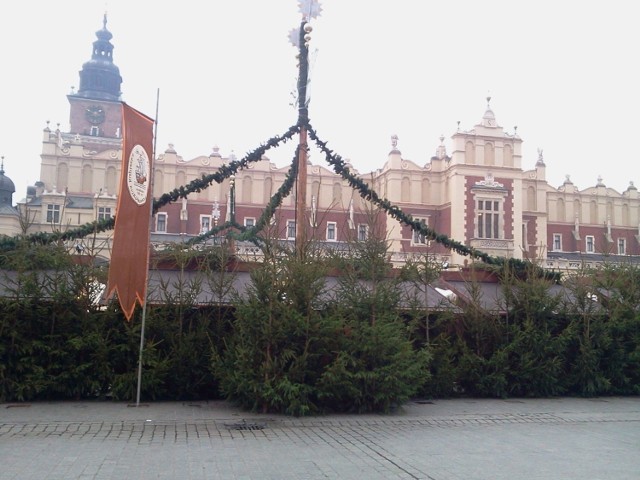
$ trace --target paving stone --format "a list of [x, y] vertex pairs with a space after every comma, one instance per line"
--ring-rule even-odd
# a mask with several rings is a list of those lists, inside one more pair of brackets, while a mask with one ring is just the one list
[[338, 415], [304, 418], [254, 414], [237, 410], [226, 402], [152, 403], [136, 408], [113, 402], [63, 402], [23, 404], [21, 409], [0, 404], [0, 480], [29, 479], [48, 480], [69, 479], [119, 480], [123, 478], [199, 480], [210, 479], [345, 479], [514, 480], [578, 479], [637, 480], [640, 476], [640, 397], [617, 397], [596, 399], [439, 400], [411, 402], [391, 415]]

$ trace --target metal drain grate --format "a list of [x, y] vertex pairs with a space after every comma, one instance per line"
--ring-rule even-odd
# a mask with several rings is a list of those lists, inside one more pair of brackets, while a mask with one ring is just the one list
[[230, 430], [238, 430], [249, 431], [262, 430], [267, 427], [263, 424], [255, 423], [251, 422], [247, 422], [244, 420], [241, 422], [233, 423], [229, 424], [225, 424], [225, 427]]

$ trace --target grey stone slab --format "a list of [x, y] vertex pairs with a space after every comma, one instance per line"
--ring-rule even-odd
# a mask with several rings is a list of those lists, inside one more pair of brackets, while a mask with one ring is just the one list
[[338, 415], [304, 418], [254, 414], [241, 411], [224, 402], [150, 403], [138, 407], [109, 402], [66, 402], [0, 405], [0, 480], [36, 478], [40, 480], [71, 479], [232, 479], [355, 479], [506, 480], [589, 479], [638, 480], [640, 468], [640, 397], [617, 397], [592, 399], [571, 398], [491, 400], [475, 399], [415, 401], [391, 415]]

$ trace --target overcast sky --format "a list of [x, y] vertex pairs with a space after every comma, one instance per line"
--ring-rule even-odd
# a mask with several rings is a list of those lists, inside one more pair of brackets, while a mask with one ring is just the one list
[[[559, 187], [568, 173], [580, 190], [595, 185], [600, 174], [606, 185], [622, 193], [632, 180], [640, 184], [639, 151], [636, 147], [640, 106], [640, 71], [637, 51], [640, 39], [634, 2], [624, 0], [568, 2], [546, 0], [530, 1], [323, 0], [321, 17], [313, 20], [309, 117], [313, 126], [330, 147], [362, 173], [380, 168], [386, 160], [394, 133], [403, 157], [423, 166], [435, 152], [442, 134], [449, 152], [458, 121], [462, 130], [469, 130], [482, 119], [488, 94], [499, 125], [523, 138], [523, 169], [532, 169], [542, 148], [550, 184]], [[301, 24], [297, 0], [187, 0], [163, 2], [143, 0], [24, 0], [0, 4], [0, 67], [3, 71], [0, 92], [0, 155], [4, 156], [5, 173], [17, 184], [14, 202], [24, 198], [27, 186], [39, 180], [42, 131], [47, 122], [69, 131], [68, 93], [79, 84], [79, 70], [91, 56], [92, 43], [106, 10], [114, 48], [114, 63], [121, 69], [123, 100], [154, 118], [159, 90], [157, 153], [162, 153], [170, 142], [185, 160], [209, 154], [215, 144], [226, 157], [232, 150], [239, 157], [296, 122], [297, 112], [291, 105], [297, 73], [295, 49], [288, 41], [289, 31]], [[280, 167], [289, 164], [294, 146], [289, 144], [266, 155]], [[319, 153], [311, 152], [312, 163], [325, 164]]]

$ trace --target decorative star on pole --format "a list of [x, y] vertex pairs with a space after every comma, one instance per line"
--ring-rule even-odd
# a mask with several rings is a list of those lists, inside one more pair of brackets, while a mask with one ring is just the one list
[[[299, 0], [298, 4], [300, 13], [302, 14], [303, 24], [320, 15], [322, 8], [318, 0]], [[300, 28], [295, 28], [290, 31], [288, 36], [290, 42], [295, 48], [300, 49], [301, 47], [300, 36], [301, 32]]]
[[299, 3], [299, 10], [303, 17], [309, 20], [317, 17], [320, 15], [322, 8], [320, 5], [318, 0], [299, 0], [298, 5]]
[[300, 29], [298, 28], [293, 28], [289, 33], [289, 40], [292, 45], [298, 49], [300, 48], [300, 44], [299, 37]]

